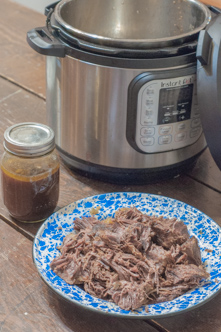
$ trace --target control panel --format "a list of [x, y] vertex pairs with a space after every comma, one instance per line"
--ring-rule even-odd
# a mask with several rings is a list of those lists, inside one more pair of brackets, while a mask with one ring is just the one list
[[[130, 95], [128, 101], [128, 105], [132, 99], [132, 107], [128, 106], [128, 121], [127, 136], [134, 147], [144, 153], [155, 153], [173, 150], [185, 147], [192, 144], [197, 141], [202, 133], [202, 129], [197, 101], [196, 84], [196, 74], [193, 74], [185, 76], [172, 78], [158, 79], [150, 79], [150, 77], [141, 76], [141, 79], [136, 81], [136, 83], [130, 87]], [[133, 131], [132, 134], [128, 132], [128, 129]], [[134, 124], [130, 123], [131, 120]]]

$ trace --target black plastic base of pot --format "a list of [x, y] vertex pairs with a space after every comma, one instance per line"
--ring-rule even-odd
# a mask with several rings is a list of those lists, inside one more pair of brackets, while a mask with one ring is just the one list
[[58, 147], [56, 147], [62, 159], [67, 166], [71, 169], [79, 174], [87, 177], [105, 182], [113, 183], [118, 184], [126, 184], [143, 185], [151, 183], [155, 183], [160, 181], [164, 181], [175, 177], [185, 172], [189, 171], [194, 167], [196, 162], [198, 158], [202, 152], [189, 159], [179, 163], [169, 166], [161, 167], [157, 168], [139, 169], [130, 169], [110, 167], [98, 165], [81, 160], [69, 154]]

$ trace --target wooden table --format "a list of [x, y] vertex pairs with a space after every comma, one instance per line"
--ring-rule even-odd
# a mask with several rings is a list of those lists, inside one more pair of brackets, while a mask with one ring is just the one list
[[[172, 317], [153, 320], [133, 320], [116, 318], [88, 311], [77, 306], [68, 304], [51, 292], [40, 278], [32, 261], [32, 241], [38, 229], [41, 224], [24, 224], [17, 222], [10, 217], [0, 197], [0, 316], [0, 331], [43, 331], [109, 332], [108, 331], [154, 332], [159, 331], [181, 332], [185, 331], [192, 332], [216, 332], [221, 331], [221, 294], [197, 309]], [[34, 27], [46, 25], [44, 16], [7, 0], [1, 0], [0, 5], [0, 142], [3, 142], [3, 134], [6, 128], [13, 124], [26, 121], [34, 121], [46, 123], [45, 72], [45, 57], [38, 54], [31, 49], [26, 42], [26, 32]], [[196, 166], [191, 172], [167, 181], [139, 186], [110, 184], [89, 179], [71, 171], [62, 164], [61, 171], [60, 197], [58, 207], [62, 207], [74, 201], [88, 196], [107, 192], [122, 191], [136, 191], [163, 195], [180, 200], [195, 207], [208, 215], [221, 226], [221, 175], [207, 148], [198, 160]], [[2, 154], [4, 148], [0, 143], [0, 153]]]

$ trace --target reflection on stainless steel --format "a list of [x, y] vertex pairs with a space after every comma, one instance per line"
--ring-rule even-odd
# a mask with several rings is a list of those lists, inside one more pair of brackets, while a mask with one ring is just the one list
[[207, 25], [211, 18], [210, 12], [206, 6], [199, 2], [194, 0], [110, 0], [63, 0], [55, 7], [55, 17], [57, 22], [70, 34], [78, 38], [97, 44], [119, 47], [126, 47], [131, 48], [135, 47], [144, 48], [152, 46], [160, 46], [177, 43], [182, 43], [185, 39], [195, 35]]
[[84, 62], [67, 56], [66, 58], [60, 59], [53, 57], [47, 57], [47, 108], [49, 119], [49, 125], [54, 129], [56, 138], [56, 143], [62, 150], [79, 159], [99, 165], [122, 168], [138, 168], [142, 169], [154, 167], [162, 167], [181, 162], [196, 155], [206, 146], [203, 134], [196, 143], [190, 146], [173, 151], [169, 151], [165, 153], [142, 154], [138, 152], [131, 147], [127, 141], [126, 136], [127, 99], [128, 87], [133, 78], [141, 73], [142, 70], [115, 68], [100, 66]]

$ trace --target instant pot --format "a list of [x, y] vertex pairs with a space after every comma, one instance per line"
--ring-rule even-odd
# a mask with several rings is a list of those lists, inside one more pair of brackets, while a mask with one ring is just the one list
[[206, 140], [219, 167], [221, 167], [221, 118], [219, 112], [221, 106], [220, 79], [221, 72], [218, 68], [220, 60], [221, 16], [215, 8], [209, 8], [196, 0], [63, 0], [46, 7], [46, 25], [28, 32], [27, 39], [30, 46], [39, 53], [46, 55], [47, 107], [48, 124], [55, 132], [57, 149], [66, 164], [84, 174], [119, 183], [140, 183], [174, 176], [192, 167], [206, 146]]

